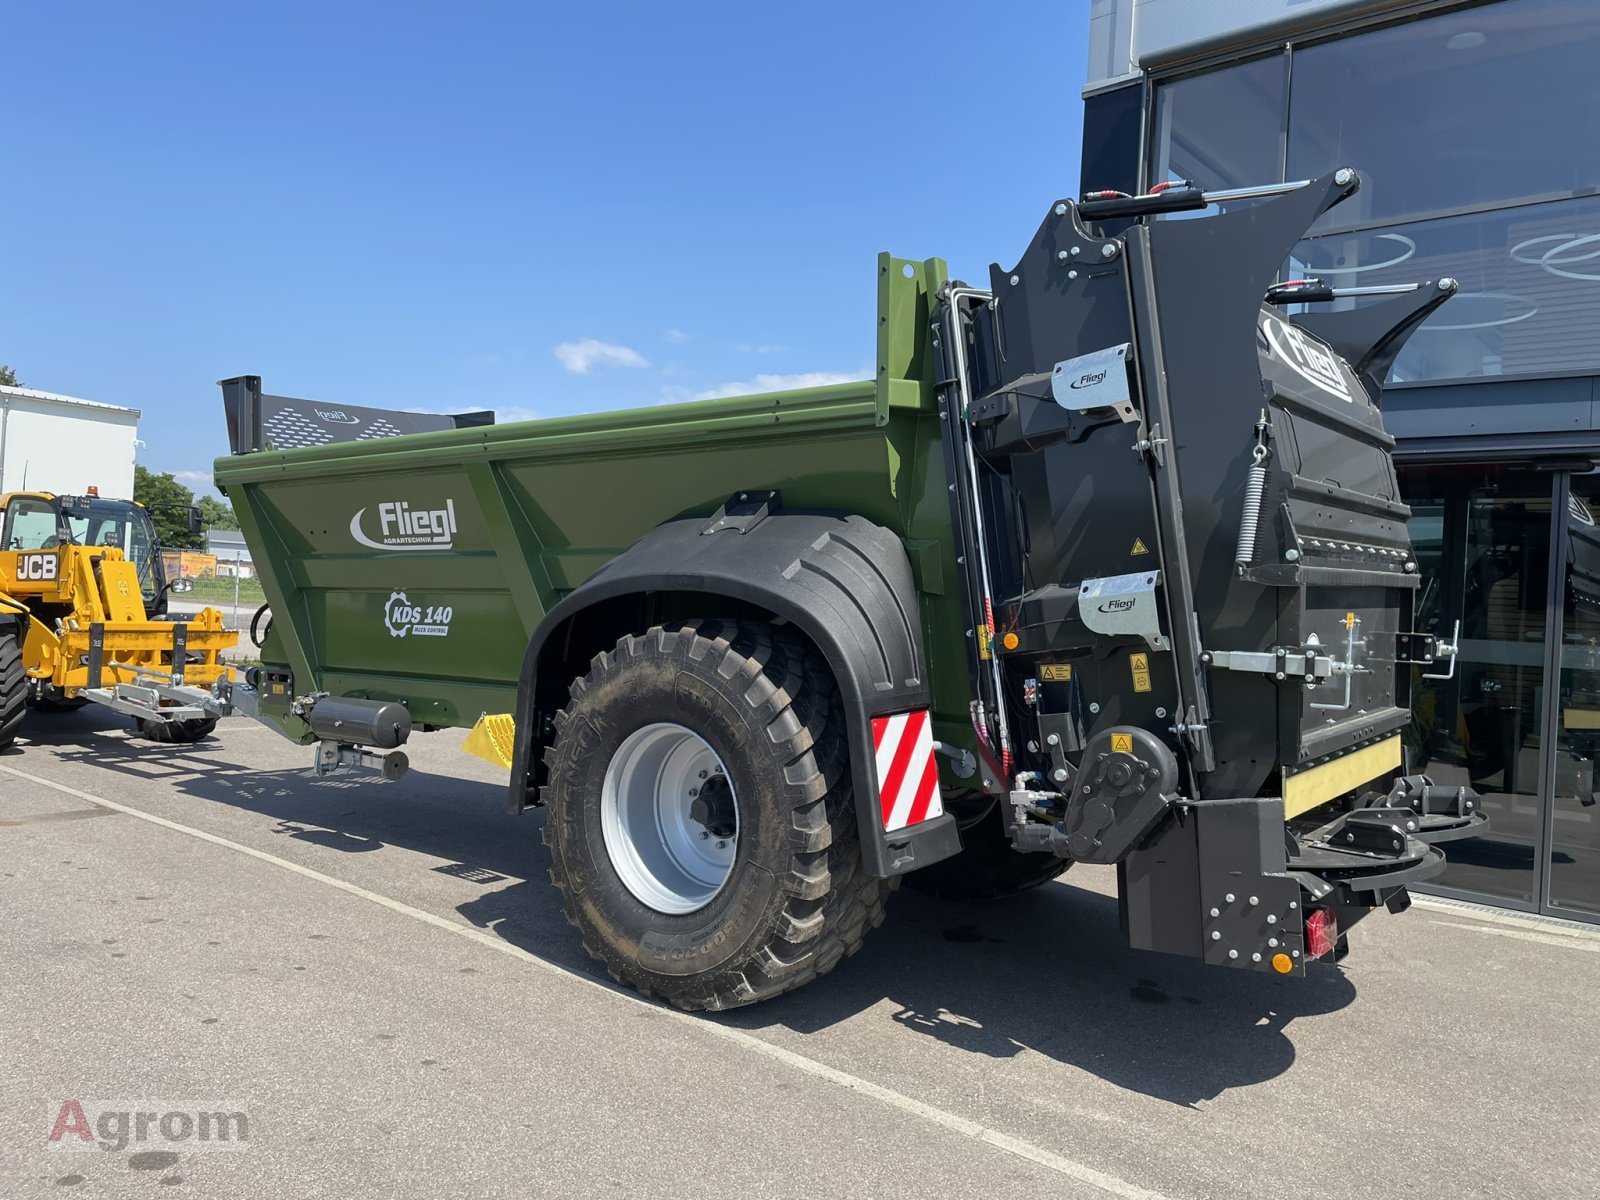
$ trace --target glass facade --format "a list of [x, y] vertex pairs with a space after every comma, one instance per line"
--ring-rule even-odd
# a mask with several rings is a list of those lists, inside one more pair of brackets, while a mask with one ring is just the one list
[[1409, 282], [1450, 274], [1463, 291], [1425, 325], [1395, 369], [1395, 381], [1432, 381], [1588, 371], [1600, 365], [1600, 217], [1600, 74], [1592, 67], [1600, 50], [1600, 5], [1590, 0], [1502, 0], [1338, 38], [1294, 44], [1286, 50], [1196, 75], [1157, 82], [1153, 95], [1149, 179], [1190, 179], [1209, 189], [1313, 177], [1349, 164], [1362, 173], [1362, 191], [1326, 216], [1289, 265], [1290, 276], [1311, 275], [1337, 285]]
[[[1450, 679], [1414, 678], [1415, 711], [1404, 740], [1409, 768], [1477, 789], [1492, 823], [1482, 836], [1450, 844], [1442, 889], [1515, 907], [1600, 920], [1600, 474], [1587, 465], [1600, 460], [1600, 70], [1600, 4], [1592, 0], [1499, 0], [1307, 34], [1200, 69], [1152, 75], [1148, 88], [1144, 184], [1187, 178], [1210, 190], [1313, 177], [1347, 164], [1362, 172], [1363, 190], [1319, 221], [1285, 266], [1285, 274], [1350, 287], [1455, 277], [1462, 291], [1418, 330], [1394, 365], [1390, 383], [1435, 385], [1402, 393], [1417, 451], [1402, 443], [1400, 480], [1425, 586], [1418, 597], [1417, 627], [1448, 635], [1460, 621], [1460, 654]], [[1499, 380], [1507, 402], [1527, 413], [1497, 424], [1506, 431], [1486, 453], [1448, 449], [1450, 441], [1475, 431], [1449, 423], [1474, 381]], [[1591, 388], [1593, 417], [1549, 415], [1580, 384]], [[1441, 415], [1432, 426], [1418, 418], [1433, 405]]]

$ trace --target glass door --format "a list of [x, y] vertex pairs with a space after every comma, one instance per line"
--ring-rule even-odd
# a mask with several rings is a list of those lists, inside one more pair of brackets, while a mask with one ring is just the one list
[[1571, 489], [1557, 528], [1558, 544], [1563, 546], [1561, 568], [1562, 590], [1558, 701], [1551, 803], [1546, 833], [1548, 849], [1548, 907], [1567, 915], [1592, 919], [1600, 915], [1600, 728], [1600, 531], [1595, 518], [1600, 509], [1600, 476], [1588, 474], [1571, 476]]
[[[1526, 467], [1479, 465], [1406, 467], [1401, 476], [1403, 493], [1414, 514], [1409, 527], [1423, 582], [1416, 604], [1416, 628], [1448, 637], [1460, 620], [1460, 651], [1451, 680], [1427, 679], [1418, 667], [1413, 678], [1413, 719], [1406, 736], [1409, 770], [1425, 772], [1442, 784], [1468, 784], [1480, 793], [1491, 824], [1484, 835], [1448, 844], [1448, 870], [1435, 881], [1439, 889], [1532, 909], [1539, 903], [1544, 865], [1543, 743], [1552, 499], [1561, 480]], [[1596, 704], [1596, 734], [1600, 736], [1600, 701]]]

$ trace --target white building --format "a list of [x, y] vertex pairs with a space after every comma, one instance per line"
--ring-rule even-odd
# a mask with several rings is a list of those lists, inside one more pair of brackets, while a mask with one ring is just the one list
[[0, 386], [0, 493], [31, 489], [66, 494], [85, 494], [91, 486], [108, 498], [132, 498], [139, 410], [18, 387]]

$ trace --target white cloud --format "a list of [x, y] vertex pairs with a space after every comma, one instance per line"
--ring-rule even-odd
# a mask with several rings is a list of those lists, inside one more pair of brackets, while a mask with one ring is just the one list
[[636, 351], [628, 347], [609, 343], [591, 337], [574, 342], [568, 342], [557, 345], [552, 351], [570, 373], [587, 374], [596, 365], [635, 368], [648, 367], [648, 361]]
[[169, 472], [175, 480], [191, 490], [198, 496], [203, 495], [219, 496], [213, 484], [213, 472], [209, 470], [180, 470]]
[[774, 344], [763, 344], [741, 343], [736, 347], [740, 352], [761, 355], [787, 352], [788, 348], [782, 345]]
[[692, 394], [692, 399], [699, 400], [730, 397], [761, 393], [819, 387], [861, 381], [870, 376], [870, 371], [855, 372], [809, 372], [790, 374], [759, 374], [749, 380], [728, 383]]
[[689, 340], [690, 335], [684, 331], [674, 328], [670, 328], [664, 331], [663, 336], [667, 341], [675, 343], [681, 343]]

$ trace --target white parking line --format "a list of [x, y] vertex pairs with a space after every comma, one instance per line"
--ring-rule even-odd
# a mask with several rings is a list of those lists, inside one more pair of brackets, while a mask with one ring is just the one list
[[812, 1076], [873, 1099], [909, 1115], [1022, 1158], [1124, 1200], [1167, 1200], [1163, 1195], [1095, 1169], [1014, 1136], [960, 1116], [761, 1039], [743, 1031], [655, 1004], [547, 961], [476, 927], [462, 924], [260, 850], [15, 768], [0, 765], [0, 772], [79, 799], [248, 856], [360, 898], [583, 985], [621, 1001], [643, 1007], [658, 1015], [736, 1044]]

